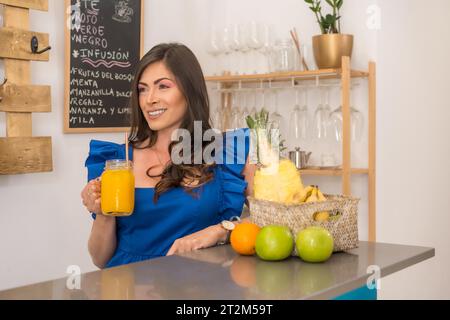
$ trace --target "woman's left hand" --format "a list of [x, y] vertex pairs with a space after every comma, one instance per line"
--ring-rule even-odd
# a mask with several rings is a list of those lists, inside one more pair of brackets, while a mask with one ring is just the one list
[[166, 255], [169, 256], [178, 253], [183, 253], [214, 246], [226, 235], [226, 231], [222, 227], [218, 225], [214, 225], [207, 228], [182, 238], [176, 240]]

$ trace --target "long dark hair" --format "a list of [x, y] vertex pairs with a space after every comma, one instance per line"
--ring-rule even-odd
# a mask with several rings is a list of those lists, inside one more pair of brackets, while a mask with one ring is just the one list
[[[187, 110], [180, 128], [189, 130], [191, 138], [191, 150], [194, 150], [194, 121], [202, 121], [202, 133], [211, 128], [210, 121], [210, 105], [206, 85], [201, 67], [193, 52], [187, 46], [177, 43], [164, 43], [154, 47], [141, 59], [136, 68], [132, 89], [132, 93], [130, 101], [131, 115], [131, 127], [130, 142], [134, 148], [139, 149], [151, 148], [157, 141], [158, 133], [150, 128], [139, 105], [138, 83], [145, 69], [152, 63], [161, 62], [171, 71], [187, 103]], [[195, 188], [199, 188], [213, 179], [212, 165], [204, 163], [200, 164], [194, 164], [194, 152], [192, 152], [192, 160], [190, 164], [177, 164], [169, 163], [160, 175], [153, 176], [148, 173], [154, 167], [147, 169], [147, 175], [152, 178], [161, 177], [155, 188], [154, 201], [158, 200], [161, 194], [175, 187], [183, 186], [191, 194]], [[169, 155], [174, 147], [177, 142], [172, 142], [169, 147]], [[196, 182], [191, 187], [186, 181]], [[149, 143], [146, 146], [142, 144], [149, 139]], [[210, 143], [204, 144], [203, 148]]]

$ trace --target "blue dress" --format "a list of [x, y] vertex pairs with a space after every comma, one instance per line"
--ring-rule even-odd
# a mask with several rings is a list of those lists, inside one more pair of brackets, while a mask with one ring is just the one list
[[[156, 204], [153, 202], [154, 188], [135, 188], [135, 212], [129, 217], [118, 217], [116, 221], [117, 246], [114, 255], [108, 263], [106, 268], [132, 263], [166, 255], [175, 240], [219, 223], [223, 220], [228, 220], [235, 216], [240, 216], [244, 205], [247, 183], [242, 174], [249, 151], [250, 139], [248, 129], [240, 129], [233, 132], [228, 132], [224, 141], [223, 148], [220, 152], [223, 156], [221, 163], [214, 167], [214, 179], [199, 189], [198, 197], [194, 197], [180, 187], [172, 189], [162, 194]], [[109, 142], [92, 140], [88, 157], [85, 164], [88, 170], [88, 182], [102, 175], [107, 160], [118, 159], [125, 159], [125, 146]], [[129, 148], [129, 157], [132, 161], [133, 149]]]

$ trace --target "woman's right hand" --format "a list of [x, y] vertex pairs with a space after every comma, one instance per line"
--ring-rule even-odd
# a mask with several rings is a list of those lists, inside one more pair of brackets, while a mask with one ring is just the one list
[[96, 179], [90, 181], [84, 188], [81, 193], [82, 202], [89, 212], [97, 214], [102, 214], [101, 205], [101, 183], [100, 179]]

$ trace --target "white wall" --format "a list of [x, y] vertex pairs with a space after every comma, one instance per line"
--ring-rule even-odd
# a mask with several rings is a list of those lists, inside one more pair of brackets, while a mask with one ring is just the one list
[[450, 116], [448, 97], [450, 85], [447, 77], [450, 71], [450, 43], [447, 37], [441, 36], [450, 32], [450, 27], [445, 21], [449, 18], [450, 2], [445, 0], [434, 1], [432, 6], [422, 1], [397, 0], [380, 2], [382, 13], [382, 27], [379, 37], [379, 71], [378, 158], [378, 199], [377, 203], [378, 221], [378, 237], [380, 241], [387, 242], [428, 246], [437, 248], [435, 258], [389, 277], [383, 281], [382, 298], [450, 299], [450, 277], [447, 271], [450, 266], [450, 236], [448, 229], [450, 222], [450, 200], [449, 196], [450, 184], [450, 132], [448, 123]]
[[[437, 258], [386, 278], [382, 283], [381, 298], [450, 298], [449, 276], [444, 271], [450, 267], [450, 257], [446, 248], [450, 241], [446, 228], [450, 222], [448, 214], [450, 207], [448, 195], [450, 172], [447, 165], [450, 161], [449, 130], [444, 124], [450, 112], [445, 103], [449, 86], [443, 77], [450, 69], [450, 63], [445, 59], [450, 53], [450, 46], [440, 34], [449, 29], [445, 22], [450, 3], [445, 0], [434, 1], [434, 12], [419, 0], [346, 0], [343, 12], [343, 31], [355, 34], [355, 49], [352, 63], [354, 68], [367, 69], [368, 60], [373, 59], [378, 62], [378, 140], [377, 197], [378, 241], [437, 247]], [[83, 165], [88, 149], [89, 140], [93, 138], [121, 142], [122, 136], [118, 134], [63, 135], [64, 5], [61, 0], [49, 0], [49, 13], [31, 12], [31, 26], [33, 30], [50, 33], [52, 49], [50, 63], [33, 63], [32, 71], [34, 83], [52, 85], [53, 113], [33, 115], [33, 135], [38, 136], [53, 136], [54, 169], [53, 173], [0, 177], [0, 290], [64, 276], [67, 266], [73, 264], [81, 266], [83, 272], [94, 270], [86, 248], [91, 222], [80, 202], [79, 193], [85, 182], [86, 175]], [[274, 24], [280, 36], [288, 36], [288, 30], [295, 26], [304, 40], [309, 42], [312, 35], [317, 34], [318, 28], [311, 13], [301, 0], [284, 0], [275, 2], [268, 0], [227, 1], [215, 0], [145, 0], [145, 50], [160, 42], [177, 41], [185, 43], [196, 53], [207, 74], [215, 63], [204, 51], [208, 29], [211, 23], [221, 24], [257, 20]], [[360, 239], [367, 239], [367, 177], [355, 177], [353, 181], [353, 193], [362, 198], [360, 208]], [[367, 6], [377, 3], [381, 9], [381, 29], [376, 31], [367, 30]], [[329, 192], [340, 192], [340, 179], [304, 177], [305, 183], [316, 183]], [[367, 141], [353, 146], [354, 166], [367, 166]], [[366, 82], [362, 82], [356, 93], [356, 103], [367, 118]], [[293, 105], [292, 95], [285, 91], [279, 110], [288, 115]], [[311, 93], [309, 110], [313, 111], [318, 102], [316, 94]], [[5, 116], [0, 113], [0, 135], [5, 136]], [[335, 107], [339, 104], [337, 91], [331, 103]]]

